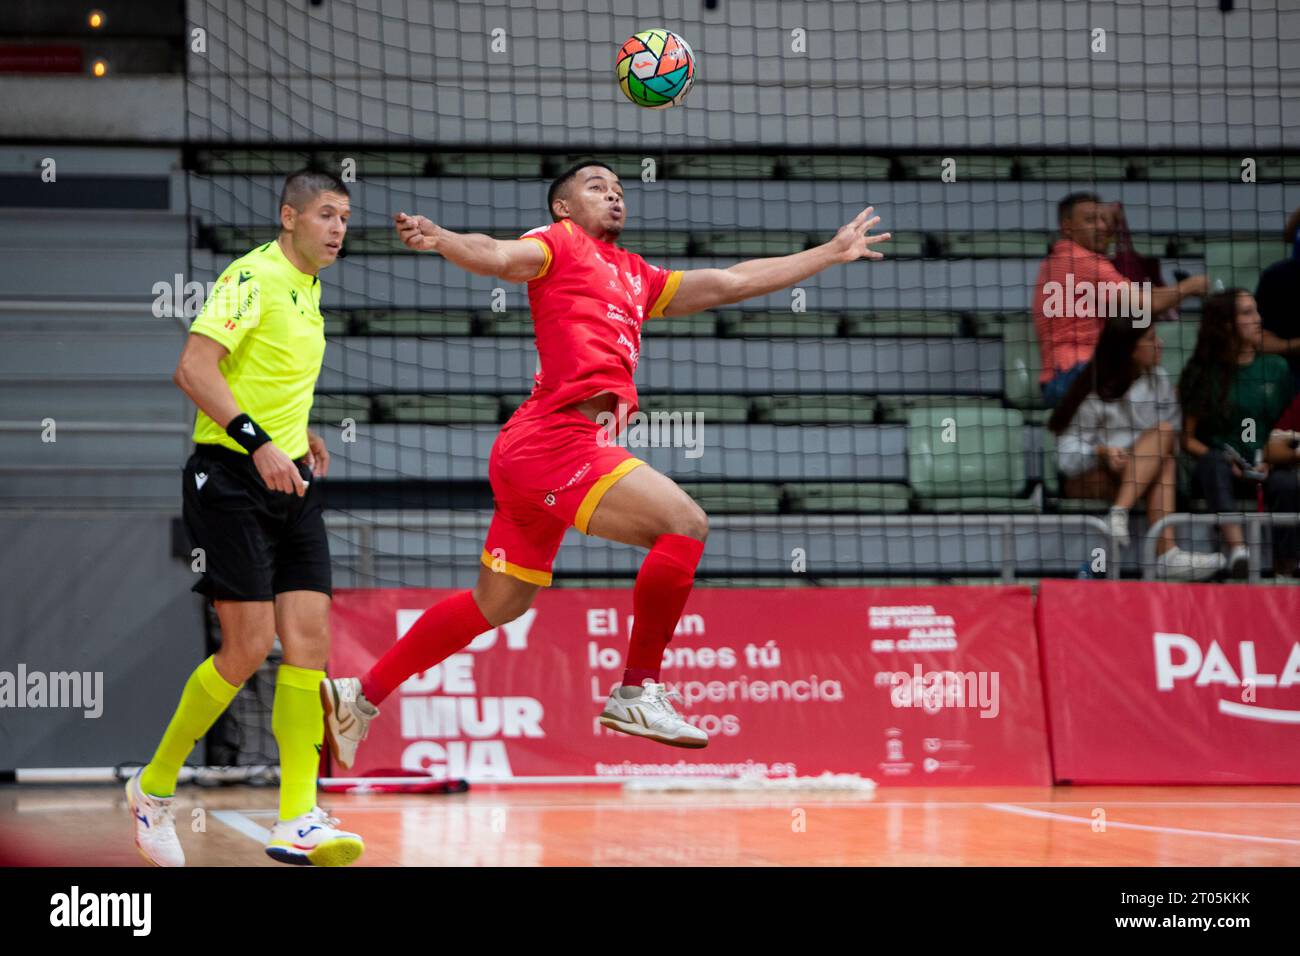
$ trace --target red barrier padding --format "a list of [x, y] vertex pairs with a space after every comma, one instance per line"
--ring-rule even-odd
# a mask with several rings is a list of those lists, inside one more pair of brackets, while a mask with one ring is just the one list
[[[851, 772], [895, 785], [1049, 785], [1050, 771], [1030, 591], [1022, 586], [903, 589], [696, 589], [670, 646], [663, 678], [688, 700], [683, 712], [711, 737], [704, 750], [682, 750], [608, 731], [595, 721], [612, 686], [620, 681], [630, 626], [631, 590], [544, 590], [524, 618], [481, 636], [465, 651], [403, 685], [386, 701], [352, 772], [396, 766], [477, 781], [532, 776], [725, 775], [758, 772], [774, 778]], [[332, 676], [360, 675], [426, 607], [449, 592], [419, 589], [338, 590], [333, 603]]]
[[1293, 588], [1127, 582], [1043, 581], [1037, 608], [1056, 779], [1061, 782], [1136, 784], [1300, 784], [1300, 590]]

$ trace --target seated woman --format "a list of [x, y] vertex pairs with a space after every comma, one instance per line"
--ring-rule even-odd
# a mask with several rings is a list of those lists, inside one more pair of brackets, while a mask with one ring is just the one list
[[[1270, 433], [1293, 398], [1294, 388], [1286, 361], [1278, 355], [1260, 353], [1262, 326], [1254, 297], [1244, 290], [1233, 289], [1206, 298], [1195, 351], [1181, 375], [1179, 391], [1184, 417], [1183, 448], [1195, 458], [1195, 476], [1211, 508], [1220, 514], [1239, 511], [1238, 498], [1255, 499], [1261, 482], [1265, 507], [1270, 511], [1296, 512], [1298, 506], [1295, 474], [1287, 469], [1274, 469], [1265, 457]], [[1245, 578], [1248, 568], [1248, 553], [1239, 524], [1220, 525], [1221, 540], [1230, 548], [1229, 562], [1234, 577]], [[1275, 556], [1289, 547], [1287, 529], [1275, 528], [1273, 534]], [[1258, 476], [1251, 481], [1248, 470]]]
[[[1058, 464], [1064, 497], [1105, 499], [1113, 502], [1109, 517], [1113, 537], [1121, 549], [1129, 543], [1128, 510], [1143, 496], [1151, 524], [1175, 510], [1179, 408], [1166, 372], [1159, 367], [1160, 343], [1154, 325], [1135, 329], [1131, 317], [1107, 319], [1092, 358], [1052, 414], [1047, 427], [1058, 436]], [[1163, 528], [1157, 546], [1158, 568], [1164, 578], [1178, 580], [1203, 580], [1212, 577], [1224, 567], [1223, 555], [1188, 552], [1177, 547], [1173, 527]]]

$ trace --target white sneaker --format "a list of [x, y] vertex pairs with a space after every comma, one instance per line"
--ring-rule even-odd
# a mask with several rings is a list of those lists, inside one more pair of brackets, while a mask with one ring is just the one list
[[127, 780], [125, 788], [129, 809], [134, 819], [136, 847], [144, 858], [155, 865], [163, 867], [181, 867], [185, 865], [185, 857], [175, 831], [174, 797], [166, 798], [155, 797], [143, 792], [138, 783], [144, 768], [140, 768]]
[[599, 719], [601, 724], [611, 729], [632, 735], [644, 737], [668, 745], [687, 748], [702, 748], [707, 746], [708, 738], [704, 732], [688, 724], [673, 708], [669, 698], [681, 699], [677, 691], [667, 692], [664, 683], [656, 683], [647, 677], [636, 696], [623, 696], [623, 692], [632, 688], [616, 687], [610, 695]]
[[1109, 527], [1117, 547], [1122, 549], [1128, 546], [1130, 542], [1129, 527], [1129, 513], [1127, 509], [1112, 506], [1108, 517]]
[[318, 806], [307, 813], [289, 821], [278, 821], [272, 828], [265, 847], [267, 855], [280, 862], [298, 865], [329, 866], [346, 866], [360, 857], [364, 850], [364, 843], [357, 834], [338, 829], [339, 820], [330, 816]]
[[1223, 554], [1218, 552], [1188, 552], [1174, 546], [1157, 557], [1157, 567], [1160, 575], [1164, 580], [1187, 581], [1197, 581], [1208, 580], [1223, 570], [1228, 563]]
[[367, 737], [369, 724], [381, 712], [363, 696], [360, 679], [354, 678], [325, 679], [321, 680], [320, 693], [325, 718], [324, 723], [326, 736], [334, 759], [343, 769], [351, 769], [354, 765], [359, 744]]
[[1244, 546], [1238, 546], [1233, 548], [1227, 559], [1227, 564], [1229, 568], [1231, 577], [1238, 580], [1243, 580], [1247, 578], [1249, 573], [1249, 550]]

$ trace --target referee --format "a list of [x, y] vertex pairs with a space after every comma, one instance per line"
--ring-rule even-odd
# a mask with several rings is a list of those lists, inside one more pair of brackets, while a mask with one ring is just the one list
[[193, 671], [152, 761], [128, 781], [127, 793], [140, 852], [158, 866], [184, 866], [184, 854], [175, 833], [173, 803], [178, 774], [193, 747], [265, 660], [278, 634], [284, 653], [276, 683], [272, 722], [281, 764], [279, 821], [271, 830], [265, 852], [283, 863], [344, 866], [360, 856], [364, 844], [316, 806], [316, 780], [324, 728], [319, 690], [329, 652], [330, 562], [318, 479], [326, 475], [330, 458], [321, 437], [308, 430], [309, 414], [325, 348], [319, 272], [337, 260], [350, 215], [347, 187], [331, 174], [303, 169], [288, 176], [279, 201], [280, 234], [227, 266], [193, 325], [173, 379], [198, 408], [193, 435], [196, 447], [183, 472], [183, 518], [193, 544], [201, 550], [205, 570], [195, 589], [214, 602], [221, 624], [222, 648]]

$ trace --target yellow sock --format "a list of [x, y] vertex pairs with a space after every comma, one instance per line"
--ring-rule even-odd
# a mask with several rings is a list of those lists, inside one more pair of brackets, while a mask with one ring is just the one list
[[281, 773], [279, 819], [288, 820], [309, 812], [315, 805], [319, 763], [324, 734], [323, 715], [319, 693], [320, 682], [326, 677], [325, 672], [281, 664], [278, 671], [272, 716], [272, 730], [278, 745]]
[[150, 763], [144, 768], [140, 784], [143, 791], [154, 796], [167, 797], [174, 794], [179, 771], [196, 744], [206, 733], [242, 687], [230, 684], [217, 671], [212, 656], [199, 665], [187, 680], [177, 708]]

